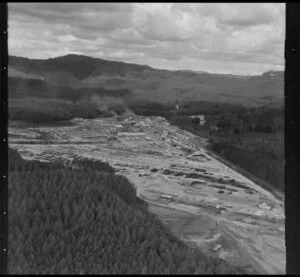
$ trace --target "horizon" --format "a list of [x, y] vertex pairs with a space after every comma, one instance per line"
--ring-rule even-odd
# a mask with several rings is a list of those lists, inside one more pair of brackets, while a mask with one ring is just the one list
[[18, 58], [23, 58], [31, 60], [45, 60], [61, 58], [67, 56], [81, 56], [89, 58], [97, 59], [102, 60], [114, 62], [118, 62], [126, 64], [130, 64], [137, 65], [146, 66], [156, 70], [164, 70], [178, 72], [184, 72], [182, 71], [188, 72], [192, 72], [198, 74], [208, 74], [223, 75], [242, 76], [242, 77], [261, 76], [266, 73], [271, 72], [284, 72], [284, 68], [283, 70], [271, 70], [265, 71], [260, 74], [242, 74], [222, 73], [217, 73], [206, 71], [201, 71], [197, 72], [196, 70], [184, 69], [174, 69], [160, 68], [153, 67], [147, 64], [144, 64], [132, 63], [116, 60], [112, 60], [96, 57], [80, 54], [69, 53], [64, 55], [48, 58], [31, 58], [23, 56], [9, 55], [10, 58], [10, 56]]
[[71, 53], [127, 63], [146, 64], [154, 68], [172, 70], [204, 71], [214, 74], [228, 74], [245, 76], [259, 75], [265, 72], [272, 71], [284, 70], [285, 10], [285, 3], [225, 3], [219, 4], [209, 3], [127, 3], [8, 3], [9, 18], [8, 39], [9, 52], [14, 55], [35, 59], [44, 59], [57, 57]]

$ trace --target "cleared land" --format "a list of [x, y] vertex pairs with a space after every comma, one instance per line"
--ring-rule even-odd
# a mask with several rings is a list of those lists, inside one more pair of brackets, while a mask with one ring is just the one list
[[192, 246], [199, 247], [209, 255], [217, 255], [225, 259], [234, 266], [242, 266], [248, 269], [250, 273], [273, 274], [285, 274], [285, 254], [284, 203], [270, 192], [259, 186], [236, 171], [210, 155], [205, 148], [205, 140], [171, 125], [161, 117], [144, 117], [129, 115], [122, 117], [92, 119], [79, 119], [73, 120], [71, 125], [62, 126], [30, 127], [23, 128], [15, 123], [9, 125], [9, 146], [18, 150], [24, 158], [47, 161], [60, 160], [71, 165], [73, 158], [78, 156], [91, 158], [109, 162], [120, 174], [124, 175], [136, 185], [138, 196], [148, 202], [150, 210], [165, 222], [175, 234]]

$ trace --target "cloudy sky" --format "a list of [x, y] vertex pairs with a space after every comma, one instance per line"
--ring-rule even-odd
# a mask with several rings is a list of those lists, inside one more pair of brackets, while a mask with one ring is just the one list
[[32, 58], [46, 58], [60, 56], [71, 53], [133, 63], [146, 64], [156, 68], [196, 70], [220, 73], [243, 74], [258, 74], [270, 70], [284, 70], [285, 10], [285, 4], [281, 3], [248, 4], [227, 3], [229, 4], [211, 3], [9, 3], [9, 30], [9, 54]]

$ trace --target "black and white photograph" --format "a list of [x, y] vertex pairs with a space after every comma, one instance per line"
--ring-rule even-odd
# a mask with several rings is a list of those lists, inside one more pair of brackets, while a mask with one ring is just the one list
[[285, 77], [286, 3], [135, 3], [131, 2], [39, 3], [12, 3], [7, 3], [8, 23], [8, 231], [7, 274], [162, 275], [286, 274], [285, 157]]

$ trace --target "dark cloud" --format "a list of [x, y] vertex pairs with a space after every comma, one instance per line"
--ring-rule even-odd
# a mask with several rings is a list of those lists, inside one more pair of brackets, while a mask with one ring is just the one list
[[33, 17], [37, 20], [50, 23], [60, 23], [78, 29], [77, 36], [80, 37], [80, 32], [85, 33], [84, 36], [88, 33], [92, 33], [90, 37], [95, 38], [95, 32], [104, 31], [111, 31], [120, 28], [125, 28], [130, 25], [132, 7], [130, 3], [84, 3], [25, 3], [9, 3], [9, 13], [13, 15], [15, 14], [22, 15], [22, 16], [18, 18]]
[[132, 10], [132, 3], [9, 3], [9, 12], [14, 13], [20, 13], [24, 15], [28, 15], [43, 19], [55, 19], [60, 18], [64, 19], [69, 17], [81, 15], [86, 13], [95, 12], [95, 13], [102, 12], [119, 12], [130, 13]]

